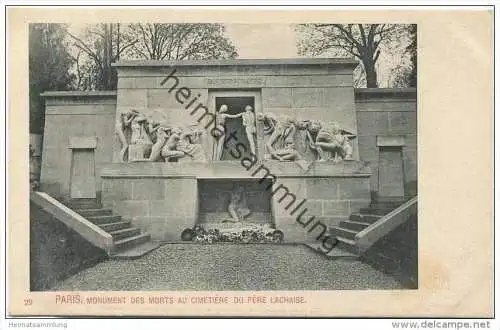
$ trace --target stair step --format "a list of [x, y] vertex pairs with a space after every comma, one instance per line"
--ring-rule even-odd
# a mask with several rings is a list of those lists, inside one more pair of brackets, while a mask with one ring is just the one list
[[383, 217], [380, 215], [366, 214], [354, 213], [349, 217], [349, 220], [357, 222], [363, 222], [372, 224], [373, 223], [379, 220], [379, 219]]
[[157, 242], [148, 241], [150, 242], [143, 243], [136, 246], [113, 253], [109, 258], [121, 260], [135, 259], [139, 258], [152, 251], [159, 247], [161, 245]]
[[370, 225], [372, 224], [365, 222], [360, 222], [345, 220], [347, 221], [342, 221], [339, 223], [339, 227], [357, 231], [361, 231]]
[[106, 209], [98, 208], [96, 209], [75, 209], [75, 213], [76, 212], [84, 217], [101, 216], [108, 215], [112, 215], [112, 210], [110, 209]]
[[372, 203], [368, 206], [371, 208], [380, 209], [394, 209], [398, 207], [404, 203], [398, 202], [391, 203], [387, 202], [375, 202], [377, 203]]
[[110, 232], [110, 233], [113, 237], [114, 240], [117, 241], [133, 236], [139, 235], [141, 231], [140, 230], [139, 228], [131, 227], [129, 228], [127, 228], [114, 231]]
[[337, 237], [338, 241], [337, 247], [339, 248], [355, 254], [359, 254], [358, 253], [355, 242], [356, 241], [348, 239], [341, 237]]
[[67, 206], [73, 209], [99, 209], [103, 207], [101, 203], [94, 199], [71, 199], [73, 200], [69, 200], [66, 204]]
[[128, 221], [122, 221], [120, 222], [111, 223], [107, 224], [102, 224], [98, 226], [102, 228], [102, 229], [108, 232], [108, 233], [111, 232], [131, 227], [131, 223]]
[[122, 217], [118, 215], [107, 215], [103, 216], [97, 216], [87, 217], [86, 219], [98, 225], [103, 224], [107, 224], [111, 223], [120, 222], [122, 219]]
[[352, 240], [354, 240], [355, 236], [358, 232], [358, 231], [347, 229], [339, 227], [333, 227], [332, 230], [333, 233], [337, 238], [340, 237]]
[[394, 210], [394, 208], [373, 208], [370, 207], [366, 208], [361, 208], [359, 212], [359, 213], [364, 214], [369, 214], [378, 215], [382, 216], [387, 214]]
[[115, 242], [115, 246], [116, 250], [122, 250], [150, 241], [151, 238], [149, 233], [144, 233], [139, 235], [138, 235], [119, 240]]
[[408, 198], [402, 197], [389, 197], [377, 196], [372, 200], [371, 204], [376, 205], [374, 204], [381, 205], [400, 205], [408, 201]]

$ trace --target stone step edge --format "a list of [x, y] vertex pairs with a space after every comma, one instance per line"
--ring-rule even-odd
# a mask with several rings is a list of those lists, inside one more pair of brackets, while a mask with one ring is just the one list
[[102, 215], [98, 216], [86, 216], [86, 219], [89, 220], [98, 220], [102, 219], [115, 218], [119, 219], [123, 218], [119, 215]]
[[130, 228], [126, 228], [114, 231], [109, 232], [109, 234], [114, 235], [124, 233], [122, 232], [133, 231], [140, 229], [136, 227], [128, 227]]
[[101, 224], [97, 225], [105, 230], [103, 227], [109, 226], [113, 225], [122, 224], [130, 225], [132, 223], [129, 221], [118, 221], [120, 222], [115, 222], [103, 224]]
[[333, 226], [334, 229], [336, 229], [347, 232], [354, 234], [357, 234], [359, 231], [354, 230], [345, 228], [338, 226]]
[[341, 237], [336, 237], [339, 241], [352, 246], [354, 247], [356, 246], [356, 242], [353, 240]]
[[149, 241], [134, 246], [117, 251], [108, 256], [112, 259], [119, 260], [131, 260], [140, 258], [158, 248], [163, 245], [161, 243]]
[[350, 223], [361, 225], [368, 226], [372, 225], [372, 223], [363, 222], [348, 220], [344, 220], [342, 221], [341, 221], [337, 227], [342, 227], [339, 225], [343, 223], [341, 222]]
[[110, 212], [113, 210], [106, 208], [100, 208], [84, 209], [80, 209], [77, 208], [73, 210], [78, 213], [78, 212], [82, 211], [83, 212], [87, 212], [87, 211], [91, 212], [102, 211]]
[[363, 217], [376, 217], [381, 218], [384, 216], [380, 215], [373, 214], [361, 213], [352, 213], [352, 215], [355, 215]]
[[115, 241], [115, 246], [117, 246], [128, 243], [129, 242], [140, 239], [144, 237], [146, 237], [150, 238], [151, 235], [148, 233], [141, 233], [141, 234], [133, 236], [120, 240]]

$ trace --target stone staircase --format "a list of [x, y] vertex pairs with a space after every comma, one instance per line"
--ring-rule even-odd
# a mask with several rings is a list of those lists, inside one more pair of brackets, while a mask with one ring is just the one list
[[103, 208], [102, 204], [95, 199], [72, 199], [64, 204], [74, 211], [112, 235], [114, 243], [114, 250], [110, 257], [116, 259], [131, 259], [138, 258], [158, 247], [158, 243], [151, 242], [151, 235], [147, 233], [142, 233], [140, 229], [133, 226], [130, 221], [122, 219], [121, 216], [112, 214], [112, 210]]
[[362, 208], [359, 212], [351, 214], [348, 220], [339, 222], [339, 225], [331, 228], [331, 234], [337, 238], [338, 242], [337, 247], [353, 253], [358, 253], [355, 242], [355, 236], [360, 232], [372, 224], [404, 203], [404, 201], [373, 201], [368, 208]]

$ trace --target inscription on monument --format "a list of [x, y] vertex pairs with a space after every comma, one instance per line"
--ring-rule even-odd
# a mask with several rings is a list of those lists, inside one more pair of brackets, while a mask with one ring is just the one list
[[209, 87], [239, 87], [260, 86], [264, 86], [265, 82], [265, 78], [259, 78], [252, 77], [248, 78], [206, 78], [206, 85]]

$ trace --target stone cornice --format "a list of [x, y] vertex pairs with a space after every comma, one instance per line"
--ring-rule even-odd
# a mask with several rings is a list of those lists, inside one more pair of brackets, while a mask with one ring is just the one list
[[309, 65], [326, 65], [350, 67], [354, 69], [359, 63], [354, 58], [288, 58], [284, 59], [234, 59], [212, 60], [174, 60], [164, 61], [146, 60], [120, 61], [112, 64], [113, 67], [159, 67], [166, 66], [170, 67], [189, 66], [260, 66], [289, 65], [294, 66]]

